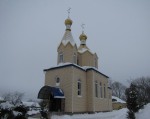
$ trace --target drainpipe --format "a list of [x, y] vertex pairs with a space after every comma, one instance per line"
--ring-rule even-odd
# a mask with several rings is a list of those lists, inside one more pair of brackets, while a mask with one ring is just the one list
[[74, 83], [74, 69], [72, 65], [73, 76], [72, 74], [72, 114], [74, 112], [73, 109], [74, 108], [73, 101], [74, 101], [73, 99], [73, 95], [74, 91], [73, 93], [74, 89], [73, 91], [74, 87], [73, 89]]

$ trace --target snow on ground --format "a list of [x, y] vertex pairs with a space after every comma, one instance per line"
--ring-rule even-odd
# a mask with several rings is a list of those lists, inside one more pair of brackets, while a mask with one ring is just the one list
[[[127, 113], [127, 108], [122, 108], [124, 109], [117, 110], [110, 112], [104, 112], [92, 114], [75, 114], [71, 116], [70, 115], [56, 116], [52, 116], [52, 119], [126, 119]], [[149, 119], [150, 117], [149, 118], [150, 114], [150, 103], [148, 104], [144, 107], [144, 109], [139, 110], [139, 112], [135, 114], [136, 118], [137, 119]]]
[[38, 118], [29, 117], [28, 119], [42, 119], [40, 117]]
[[136, 113], [136, 119], [149, 119], [150, 117], [150, 103], [148, 104], [145, 106], [143, 107], [145, 108], [138, 111], [140, 112]]
[[[53, 119], [126, 119], [127, 113], [127, 108], [122, 108], [124, 109], [117, 110], [110, 112], [104, 112], [92, 114], [75, 114], [71, 116], [69, 115], [58, 116], [54, 115], [50, 118]], [[144, 107], [145, 108], [139, 111], [139, 112], [134, 115], [136, 115], [136, 119], [149, 119], [150, 113], [150, 103], [148, 104]], [[37, 118], [28, 118], [31, 119], [39, 119]]]
[[31, 110], [33, 111], [28, 111], [27, 114], [30, 115], [38, 114], [39, 112], [39, 110]]
[[61, 116], [52, 116], [52, 119], [126, 119], [126, 115], [127, 109], [125, 108], [120, 110], [109, 112], [104, 112], [92, 114], [76, 114], [72, 116], [67, 115]]

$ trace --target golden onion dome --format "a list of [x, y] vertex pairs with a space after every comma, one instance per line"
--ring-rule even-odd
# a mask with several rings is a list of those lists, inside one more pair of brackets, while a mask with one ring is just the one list
[[69, 18], [65, 20], [65, 25], [72, 25], [72, 20]]
[[86, 40], [87, 38], [87, 37], [83, 32], [79, 37], [80, 40]]

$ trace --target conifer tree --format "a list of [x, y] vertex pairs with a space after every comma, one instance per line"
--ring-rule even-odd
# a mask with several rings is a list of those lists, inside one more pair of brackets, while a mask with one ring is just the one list
[[138, 103], [138, 92], [135, 85], [131, 83], [130, 88], [129, 87], [126, 91], [127, 103], [127, 107], [129, 111], [128, 112], [127, 118], [130, 119], [135, 119], [135, 117], [134, 113], [137, 112], [138, 112], [139, 108]]

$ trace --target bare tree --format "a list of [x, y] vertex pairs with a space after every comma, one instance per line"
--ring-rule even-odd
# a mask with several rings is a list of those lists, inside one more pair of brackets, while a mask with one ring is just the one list
[[138, 100], [141, 106], [145, 104], [150, 102], [150, 77], [142, 77], [140, 78], [139, 78], [132, 80], [132, 82], [135, 86], [136, 84], [137, 89], [139, 93]]
[[111, 84], [112, 91], [112, 95], [120, 98], [124, 100], [126, 100], [125, 92], [126, 88], [127, 87], [122, 84], [123, 83], [117, 82], [116, 81]]
[[7, 93], [6, 92], [3, 96], [4, 100], [9, 101], [11, 104], [16, 105], [20, 103], [21, 103], [21, 101], [24, 95], [24, 93], [16, 92], [9, 93], [11, 92]]

